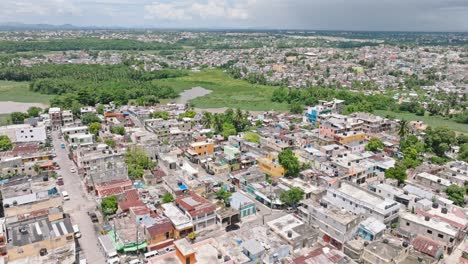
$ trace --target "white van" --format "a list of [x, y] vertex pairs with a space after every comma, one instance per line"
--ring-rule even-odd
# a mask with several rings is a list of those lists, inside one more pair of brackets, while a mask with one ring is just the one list
[[118, 257], [115, 257], [111, 258], [107, 260], [107, 264], [119, 264], [120, 262], [120, 258]]
[[85, 259], [81, 259], [79, 263], [80, 264], [87, 264], [87, 260]]
[[157, 250], [153, 250], [155, 251], [151, 251], [144, 254], [145, 261], [146, 260], [147, 260], [160, 254], [159, 253]]
[[127, 263], [132, 264], [142, 264], [142, 263], [139, 259], [136, 259], [132, 260], [129, 262]]
[[75, 238], [79, 238], [81, 237], [81, 233], [79, 229], [79, 226], [77, 225], [73, 225], [74, 236]]
[[63, 200], [66, 201], [70, 200], [70, 198], [67, 191], [64, 191], [62, 192]]

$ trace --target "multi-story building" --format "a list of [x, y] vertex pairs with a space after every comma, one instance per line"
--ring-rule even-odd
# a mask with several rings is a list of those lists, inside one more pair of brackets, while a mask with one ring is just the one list
[[348, 182], [341, 181], [338, 188], [331, 187], [327, 189], [327, 193], [323, 199], [327, 203], [336, 207], [348, 210], [354, 213], [368, 216], [372, 216], [379, 220], [388, 226], [392, 223], [397, 221], [400, 207], [400, 204], [395, 201], [381, 197], [370, 191]]
[[61, 129], [61, 133], [65, 136], [69, 136], [77, 134], [84, 134], [89, 133], [88, 128], [88, 126], [70, 126], [68, 127], [64, 127]]
[[194, 230], [194, 226], [190, 218], [182, 211], [176, 206], [172, 203], [161, 204], [163, 210], [163, 214], [170, 220], [174, 228], [174, 238], [179, 239], [185, 237]]
[[[33, 217], [28, 217], [5, 223], [6, 232], [8, 240], [7, 249], [8, 258], [9, 262], [39, 255], [43, 256], [51, 252], [55, 252], [59, 250], [68, 259], [74, 259], [74, 246], [75, 248], [74, 231], [70, 219], [60, 210], [57, 207], [56, 210], [48, 211], [44, 214]], [[55, 260], [61, 256], [53, 254], [49, 262], [57, 261]]]
[[49, 117], [51, 124], [52, 129], [58, 129], [62, 124], [62, 122], [61, 109], [56, 107], [51, 107], [53, 108], [49, 108], [48, 115], [49, 113]]
[[182, 210], [191, 220], [194, 226], [195, 230], [201, 230], [216, 224], [216, 217], [215, 213], [216, 209], [216, 206], [206, 199], [202, 197], [197, 194], [188, 194], [177, 198], [175, 201], [176, 206]]
[[79, 147], [74, 153], [74, 159], [80, 171], [84, 174], [88, 187], [92, 188], [94, 184], [96, 184], [113, 180], [126, 179], [128, 178], [128, 174], [127, 167], [125, 163], [125, 153], [120, 151], [110, 149], [104, 145], [100, 145], [96, 147]]
[[285, 171], [284, 167], [280, 165], [278, 159], [278, 155], [275, 153], [269, 153], [265, 156], [257, 159], [259, 169], [263, 171], [265, 173], [275, 178], [277, 178], [281, 177], [285, 175]]
[[240, 211], [239, 212], [240, 218], [246, 217], [251, 215], [255, 215], [257, 211], [255, 202], [254, 202], [249, 198], [245, 196], [238, 192], [234, 192], [231, 196], [230, 199], [230, 203], [231, 207], [236, 209]]
[[399, 230], [401, 235], [408, 237], [412, 237], [414, 235], [422, 235], [443, 243], [448, 251], [451, 252], [455, 247], [464, 237], [464, 232], [446, 223], [446, 222], [437, 220], [437, 219], [426, 216], [415, 214], [408, 212], [402, 212], [400, 215], [400, 221]]
[[202, 141], [200, 142], [195, 142], [191, 144], [189, 149], [190, 153], [194, 153], [200, 157], [203, 157], [207, 155], [212, 155], [214, 152], [214, 143], [212, 142]]
[[341, 250], [344, 244], [344, 243], [353, 238], [353, 237], [357, 230], [361, 218], [360, 216], [347, 211], [336, 208], [329, 208], [311, 205], [308, 205], [309, 217], [309, 223], [318, 226], [321, 233], [321, 237], [324, 242], [329, 243]]
[[74, 124], [73, 113], [69, 110], [63, 110], [62, 113], [62, 122], [64, 126], [69, 126]]
[[11, 125], [5, 126], [0, 127], [0, 135], [5, 135], [14, 143], [38, 142], [45, 142], [47, 138], [47, 135], [45, 126], [32, 126], [28, 124], [19, 124], [15, 125]]

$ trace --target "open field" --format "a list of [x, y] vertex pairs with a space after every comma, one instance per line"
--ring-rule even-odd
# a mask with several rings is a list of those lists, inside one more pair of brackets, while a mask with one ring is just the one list
[[374, 110], [374, 114], [385, 117], [389, 115], [398, 119], [403, 119], [413, 121], [419, 120], [433, 127], [446, 126], [455, 131], [464, 133], [468, 135], [468, 125], [455, 122], [455, 121], [447, 119], [437, 116], [428, 116], [427, 114], [424, 116], [418, 116], [414, 114], [410, 113], [396, 113], [391, 111], [379, 110]]
[[29, 82], [24, 82], [4, 81], [0, 80], [0, 101], [8, 101], [24, 103], [39, 103], [48, 104], [50, 99], [54, 96], [41, 94], [29, 91]]
[[178, 93], [194, 87], [201, 87], [214, 91], [207, 95], [193, 99], [189, 102], [198, 108], [220, 108], [224, 107], [239, 108], [246, 110], [258, 111], [269, 110], [288, 110], [288, 105], [284, 103], [275, 103], [270, 100], [273, 92], [277, 87], [266, 86], [262, 85], [254, 85], [242, 80], [237, 80], [220, 70], [205, 70], [198, 72], [193, 72], [186, 76], [177, 78], [161, 80], [160, 82], [173, 88]]
[[0, 126], [7, 125], [9, 120], [9, 116], [11, 115], [8, 114], [0, 114]]

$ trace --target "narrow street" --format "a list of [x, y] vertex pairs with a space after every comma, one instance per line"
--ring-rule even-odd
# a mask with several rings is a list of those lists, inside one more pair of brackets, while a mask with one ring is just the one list
[[92, 198], [85, 191], [80, 176], [76, 173], [78, 172], [72, 173], [70, 168], [76, 168], [75, 164], [68, 158], [67, 150], [60, 147], [61, 143], [64, 143], [64, 140], [59, 138], [59, 133], [53, 130], [52, 134], [53, 142], [57, 157], [55, 159], [61, 168], [58, 172], [58, 175], [63, 177], [64, 185], [60, 187], [60, 191], [67, 191], [70, 197], [70, 200], [64, 202], [64, 212], [70, 214], [73, 223], [78, 225], [82, 234], [82, 236], [79, 241], [82, 251], [80, 255], [84, 253], [88, 263], [95, 264], [105, 264], [105, 259], [99, 247], [95, 227], [87, 213], [89, 211], [94, 209], [96, 205]]

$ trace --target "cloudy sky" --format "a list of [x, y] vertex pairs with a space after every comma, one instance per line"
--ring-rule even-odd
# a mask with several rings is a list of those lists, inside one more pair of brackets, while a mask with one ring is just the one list
[[153, 27], [162, 28], [166, 27], [187, 28], [253, 28], [286, 29], [364, 30], [433, 31], [468, 31], [468, 0], [0, 0], [0, 22], [44, 23], [51, 24], [71, 24], [83, 26], [104, 26]]

